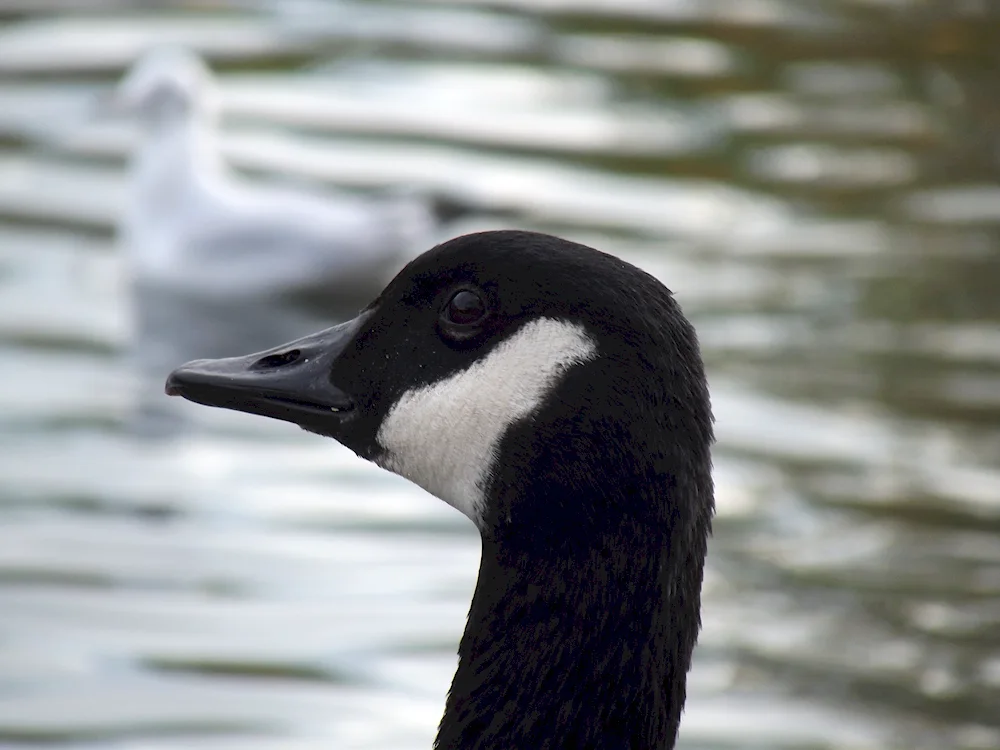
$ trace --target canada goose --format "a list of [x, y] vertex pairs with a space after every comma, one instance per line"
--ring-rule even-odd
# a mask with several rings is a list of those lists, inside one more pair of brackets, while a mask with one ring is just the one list
[[356, 319], [285, 345], [247, 357], [192, 362], [171, 373], [165, 391], [196, 402], [285, 420], [339, 441], [360, 456], [409, 479], [461, 511], [477, 525], [482, 539], [481, 567], [436, 747], [451, 749], [565, 748], [672, 749], [685, 696], [686, 677], [700, 624], [700, 588], [714, 505], [710, 452], [713, 434], [708, 390], [696, 337], [670, 292], [658, 280], [620, 259], [556, 237], [519, 230], [471, 234], [443, 243], [412, 261]]

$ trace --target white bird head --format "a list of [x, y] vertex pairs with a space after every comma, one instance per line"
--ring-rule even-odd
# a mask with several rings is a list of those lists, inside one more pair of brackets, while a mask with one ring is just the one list
[[114, 108], [123, 113], [139, 117], [145, 124], [156, 125], [177, 120], [215, 114], [217, 93], [211, 71], [197, 54], [185, 48], [173, 47], [156, 47], [147, 52], [136, 61], [112, 94]]

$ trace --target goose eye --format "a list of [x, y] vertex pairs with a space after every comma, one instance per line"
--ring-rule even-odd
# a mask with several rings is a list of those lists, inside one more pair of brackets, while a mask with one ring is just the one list
[[486, 304], [480, 295], [470, 290], [461, 290], [452, 296], [445, 310], [445, 318], [452, 324], [465, 326], [474, 324], [480, 321], [486, 314]]

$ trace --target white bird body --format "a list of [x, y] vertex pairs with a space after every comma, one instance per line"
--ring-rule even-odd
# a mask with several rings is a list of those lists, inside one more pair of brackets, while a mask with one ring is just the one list
[[[130, 165], [128, 200], [119, 225], [119, 238], [128, 267], [132, 293], [134, 328], [133, 365], [153, 383], [179, 361], [233, 354], [248, 349], [267, 348], [313, 328], [317, 318], [350, 318], [411, 258], [433, 241], [437, 220], [430, 200], [411, 192], [368, 196], [339, 191], [316, 191], [261, 184], [237, 174], [224, 163], [218, 143], [219, 97], [210, 71], [197, 56], [183, 49], [156, 49], [139, 60], [114, 92], [116, 108], [139, 117], [143, 133]], [[308, 310], [311, 290], [323, 289], [322, 309]], [[166, 401], [158, 389], [142, 398]]]
[[377, 292], [408, 258], [416, 255], [432, 235], [436, 222], [430, 202], [414, 194], [364, 196], [332, 191], [317, 192], [256, 184], [228, 170], [219, 151], [217, 91], [208, 69], [191, 52], [159, 49], [139, 61], [120, 86], [118, 98], [126, 108], [139, 112], [144, 124], [143, 139], [132, 159], [129, 200], [121, 226], [121, 237], [135, 275], [170, 285], [239, 296], [274, 289], [286, 292], [301, 284], [313, 287], [319, 276], [336, 287], [366, 282]]

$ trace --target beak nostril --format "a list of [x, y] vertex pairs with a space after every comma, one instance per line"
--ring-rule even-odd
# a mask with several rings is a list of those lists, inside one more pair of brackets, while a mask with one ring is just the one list
[[285, 352], [269, 355], [260, 359], [252, 365], [252, 369], [274, 369], [286, 366], [295, 363], [300, 357], [302, 352], [298, 349], [293, 349]]

